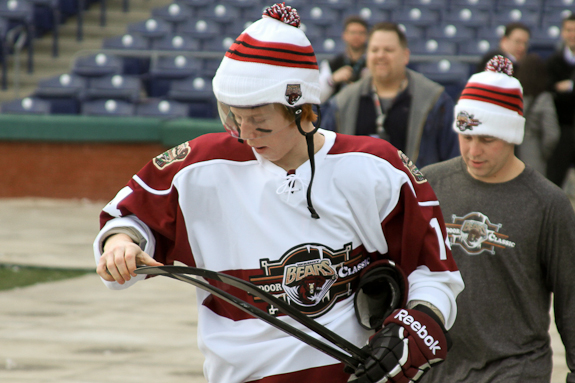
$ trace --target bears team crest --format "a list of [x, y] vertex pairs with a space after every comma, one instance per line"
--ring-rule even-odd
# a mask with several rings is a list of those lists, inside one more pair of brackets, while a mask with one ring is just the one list
[[[272, 294], [278, 298], [284, 300], [304, 314], [313, 317], [319, 316], [330, 310], [336, 303], [350, 296], [353, 292], [351, 283], [357, 276], [359, 272], [369, 264], [369, 260], [365, 258], [362, 248], [351, 251], [351, 244], [345, 245], [342, 249], [334, 250], [319, 244], [303, 244], [290, 249], [277, 261], [262, 259], [260, 263], [263, 274], [250, 277], [250, 281], [261, 289]], [[267, 312], [273, 315], [277, 314], [277, 310], [273, 306], [267, 305]], [[253, 299], [257, 302], [261, 302], [258, 297]]]

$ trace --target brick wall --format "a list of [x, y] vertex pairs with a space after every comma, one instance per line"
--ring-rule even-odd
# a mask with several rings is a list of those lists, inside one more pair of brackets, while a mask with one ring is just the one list
[[0, 152], [4, 162], [0, 169], [0, 198], [23, 197], [68, 198], [86, 198], [92, 200], [110, 200], [144, 164], [168, 148], [159, 143], [128, 144], [124, 143], [54, 143], [23, 141], [0, 141]]

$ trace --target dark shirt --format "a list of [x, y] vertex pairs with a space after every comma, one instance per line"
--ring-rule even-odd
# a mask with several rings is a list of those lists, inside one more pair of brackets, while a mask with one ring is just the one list
[[[353, 73], [350, 82], [354, 82], [359, 79], [362, 71], [365, 67], [365, 56], [360, 57], [357, 61], [353, 61], [344, 53], [338, 55], [329, 61], [330, 68], [332, 73], [341, 68], [348, 65], [352, 67]], [[337, 83], [334, 87], [334, 94], [338, 92], [346, 84], [342, 83]]]
[[559, 124], [563, 127], [573, 127], [575, 120], [575, 91], [559, 93], [554, 90], [554, 84], [560, 81], [568, 79], [575, 80], [575, 66], [568, 63], [564, 58], [563, 48], [548, 58], [547, 62], [547, 66], [550, 83], [550, 89], [554, 96], [555, 103]]
[[[407, 129], [409, 112], [411, 104], [411, 97], [407, 88], [397, 95], [387, 113], [384, 123], [384, 128], [389, 136], [389, 142], [398, 149], [405, 151], [407, 139]], [[376, 135], [376, 121], [377, 115], [371, 94], [366, 96], [361, 96], [356, 126], [356, 135]]]

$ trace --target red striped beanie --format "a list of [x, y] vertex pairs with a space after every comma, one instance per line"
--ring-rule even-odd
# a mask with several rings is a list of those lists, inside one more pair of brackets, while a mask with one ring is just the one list
[[453, 128], [459, 134], [492, 136], [513, 144], [519, 145], [523, 142], [525, 120], [523, 116], [523, 93], [521, 84], [516, 78], [512, 77], [513, 71], [513, 66], [510, 60], [499, 55], [492, 58], [486, 66], [485, 71], [472, 75], [468, 81], [455, 107], [455, 119]]
[[263, 17], [245, 29], [227, 51], [213, 79], [213, 90], [218, 101], [233, 106], [253, 106], [274, 103], [279, 103], [292, 107], [308, 103], [320, 104], [319, 69], [313, 48], [305, 34], [299, 27], [300, 20], [296, 10], [282, 2], [264, 10]]

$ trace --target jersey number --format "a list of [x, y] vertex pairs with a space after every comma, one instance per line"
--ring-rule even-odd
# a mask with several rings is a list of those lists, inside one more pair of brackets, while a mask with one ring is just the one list
[[447, 258], [446, 250], [445, 245], [444, 239], [442, 235], [441, 228], [437, 219], [438, 218], [432, 218], [430, 222], [431, 227], [434, 228], [436, 233], [439, 245], [440, 259], [441, 260], [446, 260]]

